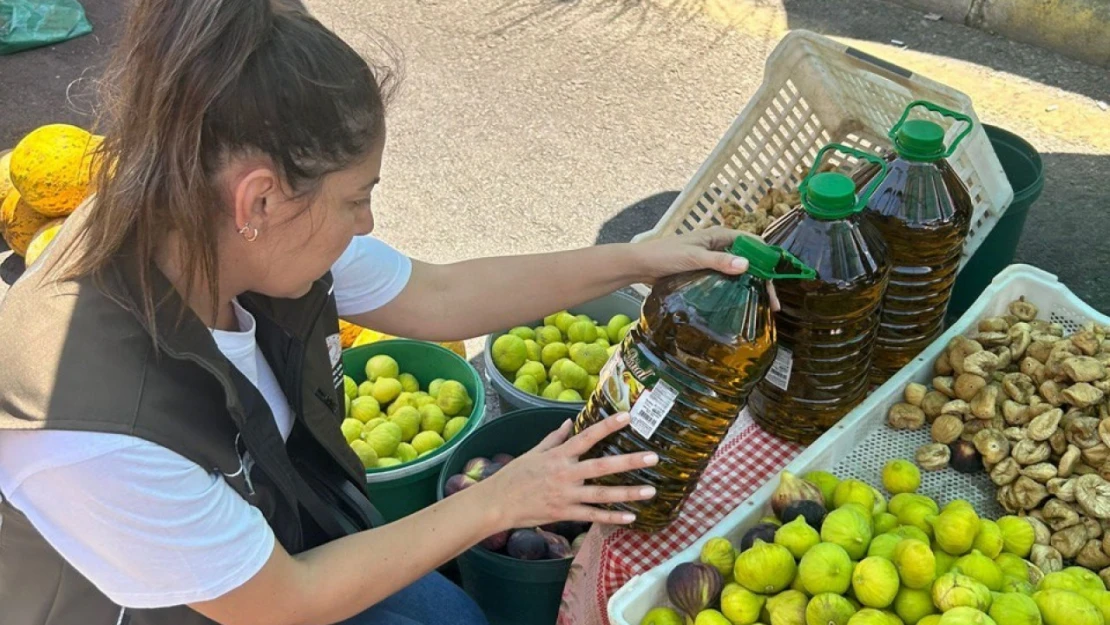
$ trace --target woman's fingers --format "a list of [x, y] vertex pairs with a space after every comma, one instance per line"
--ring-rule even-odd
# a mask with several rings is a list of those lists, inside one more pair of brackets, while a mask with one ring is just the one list
[[657, 454], [649, 452], [616, 455], [581, 461], [575, 469], [575, 476], [583, 481], [599, 477], [631, 471], [656, 465], [658, 461]]
[[647, 485], [637, 486], [625, 486], [617, 487], [593, 485], [584, 486], [580, 499], [582, 503], [591, 504], [618, 503], [649, 500], [656, 495], [656, 488]]
[[542, 452], [555, 448], [567, 441], [568, 436], [571, 431], [573, 423], [571, 419], [567, 419], [558, 429], [549, 434], [539, 443], [533, 449], [533, 451]]
[[574, 506], [567, 510], [566, 514], [560, 515], [564, 520], [582, 521], [599, 524], [616, 525], [626, 525], [632, 523], [636, 517], [632, 512], [612, 511], [586, 505]]
[[575, 457], [583, 455], [606, 437], [620, 430], [630, 422], [630, 416], [626, 413], [619, 413], [603, 420], [591, 426], [573, 437], [563, 445], [564, 449]]

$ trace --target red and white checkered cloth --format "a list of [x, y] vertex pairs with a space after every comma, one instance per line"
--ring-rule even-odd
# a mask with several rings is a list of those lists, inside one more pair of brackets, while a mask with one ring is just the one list
[[592, 529], [574, 562], [565, 588], [557, 625], [609, 625], [607, 604], [611, 596], [633, 577], [646, 572], [693, 543], [794, 458], [804, 447], [775, 437], [759, 428], [744, 411], [711, 460], [696, 489], [687, 500], [678, 519], [663, 531], [650, 535], [635, 533], [619, 528], [598, 526]]

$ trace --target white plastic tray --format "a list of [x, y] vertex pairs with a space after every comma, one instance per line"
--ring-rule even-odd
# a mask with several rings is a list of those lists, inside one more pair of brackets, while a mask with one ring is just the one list
[[[881, 483], [881, 468], [887, 460], [899, 457], [912, 460], [917, 447], [929, 441], [928, 429], [910, 432], [886, 428], [885, 419], [890, 407], [902, 400], [905, 386], [914, 381], [929, 386], [933, 377], [933, 363], [952, 338], [958, 335], [973, 336], [980, 318], [1004, 314], [1010, 302], [1023, 295], [1040, 309], [1037, 317], [1062, 324], [1068, 334], [1090, 321], [1110, 325], [1110, 319], [1083, 302], [1053, 275], [1032, 266], [1017, 264], [1003, 270], [960, 319], [913, 361], [880, 387], [838, 424], [798, 455], [784, 470], [800, 475], [813, 470], [829, 470], [841, 478], [854, 477], [876, 485]], [[696, 560], [704, 543], [713, 537], [726, 536], [738, 545], [744, 532], [769, 512], [769, 498], [778, 483], [778, 475], [771, 475], [766, 483], [690, 546], [648, 572], [631, 580], [609, 599], [608, 610], [611, 625], [637, 625], [648, 610], [666, 602], [665, 579], [677, 564]], [[971, 476], [951, 470], [933, 472], [923, 471], [920, 492], [937, 500], [941, 505], [955, 498], [965, 498], [982, 513], [997, 516], [1003, 514], [994, 497], [995, 489], [986, 474]]]

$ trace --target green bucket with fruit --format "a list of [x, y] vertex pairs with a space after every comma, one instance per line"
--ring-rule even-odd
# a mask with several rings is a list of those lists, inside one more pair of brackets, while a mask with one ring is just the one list
[[440, 469], [457, 445], [479, 428], [485, 413], [485, 393], [481, 378], [475, 368], [453, 352], [433, 343], [404, 339], [391, 339], [345, 350], [342, 356], [349, 403], [347, 417], [342, 426], [349, 443], [366, 465], [367, 490], [373, 503], [388, 523], [427, 507], [436, 501], [436, 485]]
[[597, 374], [612, 353], [612, 349], [640, 316], [641, 301], [633, 295], [618, 291], [540, 320], [535, 320], [522, 326], [488, 335], [483, 357], [486, 374], [497, 393], [503, 411], [539, 407], [548, 408], [570, 407], [581, 410], [596, 386]]
[[[520, 528], [491, 537], [460, 555], [457, 560], [463, 588], [479, 605], [492, 625], [549, 625], [556, 622], [563, 591], [575, 553], [589, 527], [586, 523], [563, 522], [537, 528]], [[443, 466], [439, 477], [438, 496], [443, 499], [494, 473], [517, 456], [530, 450], [565, 421], [576, 416], [577, 410], [563, 406], [554, 408], [531, 408], [508, 413], [483, 425], [458, 445]]]

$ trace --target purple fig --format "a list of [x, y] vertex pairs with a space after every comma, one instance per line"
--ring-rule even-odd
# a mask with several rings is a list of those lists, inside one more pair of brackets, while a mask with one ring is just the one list
[[477, 481], [481, 481], [484, 468], [491, 462], [489, 459], [482, 457], [477, 457], [468, 461], [464, 467], [463, 472], [466, 475]]
[[476, 478], [480, 481], [488, 478], [494, 474], [504, 466], [495, 462], [490, 462], [482, 467], [481, 473], [479, 478]]
[[565, 538], [569, 541], [573, 541], [578, 536], [588, 531], [590, 525], [588, 522], [574, 521], [561, 521], [544, 525], [540, 529], [557, 534]]
[[722, 577], [716, 568], [705, 564], [688, 562], [680, 564], [674, 568], [668, 576], [666, 583], [667, 594], [673, 604], [688, 615], [692, 621], [701, 611], [709, 607], [719, 596], [722, 589]]
[[529, 529], [517, 529], [510, 534], [507, 544], [507, 552], [509, 556], [523, 560], [537, 560], [544, 559], [547, 555], [547, 543], [536, 531]]
[[586, 539], [588, 533], [582, 533], [575, 538], [571, 544], [572, 555], [577, 555]]
[[741, 552], [745, 551], [753, 545], [756, 539], [761, 540], [770, 544], [774, 542], [774, 536], [779, 526], [769, 523], [761, 523], [754, 526], [745, 533], [741, 539], [740, 548]]
[[491, 551], [501, 551], [506, 547], [510, 533], [509, 531], [502, 531], [488, 537], [479, 543], [480, 546]]
[[454, 494], [476, 484], [477, 480], [467, 475], [461, 474], [454, 474], [446, 482], [444, 487], [445, 495], [449, 496]]
[[492, 456], [492, 462], [499, 464], [503, 466], [509, 464], [515, 458], [511, 454], [500, 453]]
[[785, 508], [782, 513], [782, 521], [787, 524], [799, 516], [803, 517], [808, 525], [819, 532], [826, 514], [826, 508], [816, 501], [808, 500], [793, 502]]
[[819, 488], [787, 471], [782, 471], [780, 481], [771, 497], [771, 506], [775, 515], [781, 519], [783, 510], [792, 503], [799, 501], [814, 501], [825, 506], [824, 496]]
[[547, 547], [547, 557], [550, 559], [562, 559], [572, 556], [571, 546], [568, 540], [562, 536], [554, 533], [545, 531], [541, 529], [536, 529], [537, 533], [544, 539]]

